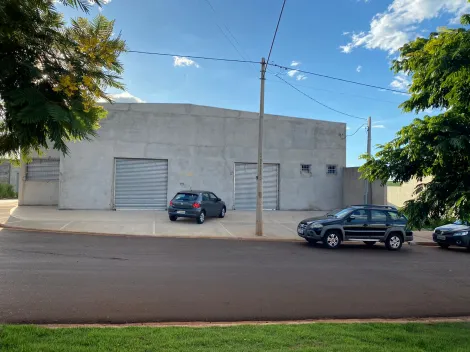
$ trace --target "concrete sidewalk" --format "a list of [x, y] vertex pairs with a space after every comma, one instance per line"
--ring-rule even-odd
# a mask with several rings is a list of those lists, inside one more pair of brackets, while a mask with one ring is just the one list
[[[225, 219], [209, 218], [203, 225], [197, 225], [193, 219], [179, 219], [175, 222], [170, 222], [166, 211], [96, 211], [74, 210], [59, 210], [55, 207], [39, 206], [25, 206], [17, 207], [15, 201], [0, 201], [0, 222], [9, 227], [37, 230], [94, 233], [139, 236], [210, 238], [225, 238], [260, 239], [254, 235], [255, 223], [255, 211], [228, 211]], [[325, 211], [264, 211], [264, 225], [265, 235], [261, 238], [269, 240], [303, 241], [296, 233], [297, 224], [303, 219], [314, 216], [320, 216], [326, 213]], [[428, 231], [415, 232], [415, 242], [432, 243], [432, 233]]]

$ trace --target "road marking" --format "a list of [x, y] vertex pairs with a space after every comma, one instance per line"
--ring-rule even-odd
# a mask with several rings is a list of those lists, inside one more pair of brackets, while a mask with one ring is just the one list
[[74, 221], [71, 221], [69, 222], [60, 228], [59, 231], [64, 229]]
[[236, 236], [231, 233], [223, 224], [220, 220], [219, 222], [220, 224], [231, 236], [236, 237]]

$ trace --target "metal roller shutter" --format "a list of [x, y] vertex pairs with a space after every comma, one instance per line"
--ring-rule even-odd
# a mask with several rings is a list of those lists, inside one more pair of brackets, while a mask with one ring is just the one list
[[60, 163], [59, 159], [46, 158], [48, 159], [32, 159], [32, 161], [26, 165], [26, 181], [59, 181]]
[[139, 159], [117, 159], [115, 161], [115, 209], [149, 209], [162, 210], [166, 209], [167, 204], [168, 160]]
[[[249, 163], [235, 163], [235, 195], [234, 208], [241, 210], [252, 210], [256, 209], [256, 191], [257, 187], [256, 182], [257, 168], [257, 164]], [[263, 208], [266, 210], [274, 210], [278, 209], [279, 199], [279, 164], [263, 164]]]

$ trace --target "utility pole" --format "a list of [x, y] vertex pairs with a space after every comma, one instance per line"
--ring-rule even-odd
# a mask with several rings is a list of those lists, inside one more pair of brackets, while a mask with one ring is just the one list
[[258, 150], [257, 179], [257, 193], [256, 216], [256, 228], [255, 232], [256, 236], [262, 236], [264, 231], [263, 230], [263, 139], [264, 131], [263, 127], [264, 117], [264, 95], [265, 81], [266, 65], [265, 58], [262, 58], [261, 63], [261, 77], [260, 100], [259, 125]]
[[[369, 181], [365, 179], [364, 201], [364, 204], [371, 204], [372, 202], [372, 194], [371, 185]], [[368, 117], [367, 128], [367, 155], [371, 156], [371, 117]]]

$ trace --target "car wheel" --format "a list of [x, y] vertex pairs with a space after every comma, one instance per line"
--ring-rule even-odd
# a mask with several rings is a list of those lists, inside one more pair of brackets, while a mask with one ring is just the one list
[[323, 242], [325, 246], [326, 247], [330, 249], [335, 249], [339, 247], [341, 243], [341, 238], [338, 232], [334, 231], [330, 231], [326, 233], [323, 238]]
[[375, 246], [376, 241], [364, 241], [364, 242], [367, 246], [372, 247], [374, 244]]
[[439, 247], [443, 249], [448, 249], [450, 245], [445, 243], [438, 243]]
[[170, 221], [176, 221], [177, 220], [177, 216], [169, 216]]
[[199, 216], [196, 220], [198, 224], [203, 224], [205, 220], [205, 212], [204, 210], [202, 211], [201, 212]]
[[317, 244], [318, 241], [313, 239], [307, 238], [306, 237], [306, 241], [310, 244], [313, 245]]
[[402, 246], [403, 242], [402, 238], [399, 234], [393, 233], [390, 235], [389, 235], [385, 243], [386, 246], [388, 250], [395, 251], [400, 250]]
[[224, 218], [226, 213], [226, 209], [224, 206], [221, 210], [220, 215], [219, 213], [219, 218]]

